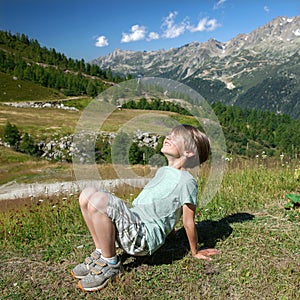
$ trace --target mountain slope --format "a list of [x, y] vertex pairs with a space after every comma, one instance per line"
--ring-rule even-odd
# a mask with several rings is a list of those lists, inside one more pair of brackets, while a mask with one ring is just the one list
[[68, 58], [63, 54], [58, 52], [54, 49], [48, 49], [45, 47], [41, 47], [38, 41], [34, 39], [30, 39], [23, 33], [12, 34], [11, 32], [0, 30], [0, 71], [5, 81], [0, 83], [0, 101], [31, 100], [43, 99], [44, 95], [51, 98], [55, 98], [59, 95], [64, 97], [69, 96], [83, 96], [87, 95], [93, 97], [108, 87], [125, 79], [118, 76], [113, 77], [111, 71], [106, 71], [102, 70], [96, 65], [85, 63], [83, 59], [79, 60]]
[[300, 15], [292, 18], [279, 17], [247, 34], [240, 34], [225, 43], [212, 39], [203, 43], [194, 42], [175, 49], [145, 52], [124, 51], [118, 49], [104, 57], [100, 57], [92, 62], [104, 69], [110, 68], [114, 73], [136, 75], [141, 74], [148, 76], [165, 77], [183, 82], [192, 87], [200, 93], [210, 102], [219, 101], [229, 105], [236, 105], [244, 107], [268, 110], [278, 113], [287, 113], [296, 118], [300, 118], [300, 109], [294, 109], [298, 104], [300, 88], [299, 81], [300, 72], [299, 68], [300, 30]]

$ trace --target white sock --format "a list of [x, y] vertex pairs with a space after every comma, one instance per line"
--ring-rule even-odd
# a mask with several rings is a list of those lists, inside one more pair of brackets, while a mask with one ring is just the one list
[[96, 251], [100, 253], [101, 254], [102, 253], [100, 248], [96, 248]]
[[101, 254], [101, 258], [110, 264], [117, 264], [118, 260], [118, 257], [116, 256], [112, 256], [114, 257], [107, 258], [102, 255]]

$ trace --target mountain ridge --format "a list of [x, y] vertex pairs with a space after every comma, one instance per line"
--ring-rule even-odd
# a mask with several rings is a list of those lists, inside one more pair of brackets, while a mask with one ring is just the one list
[[[104, 69], [110, 68], [113, 72], [125, 75], [130, 74], [134, 76], [141, 74], [146, 76], [165, 77], [182, 82], [192, 87], [200, 93], [210, 102], [219, 101], [228, 105], [237, 105], [242, 107], [268, 110], [278, 113], [286, 113], [295, 118], [300, 119], [300, 108], [297, 112], [292, 108], [297, 105], [300, 91], [298, 87], [300, 71], [295, 67], [299, 65], [300, 33], [300, 16], [292, 17], [278, 17], [248, 33], [241, 33], [226, 42], [221, 42], [212, 38], [205, 42], [192, 42], [177, 48], [172, 48], [168, 50], [163, 49], [155, 51], [131, 51], [116, 49], [106, 56], [100, 57], [91, 62]], [[263, 89], [262, 82], [270, 84], [270, 78], [275, 78], [277, 82], [285, 82], [273, 97], [261, 98], [265, 93]], [[211, 84], [215, 89], [212, 94], [208, 92], [208, 88]], [[244, 99], [251, 96], [258, 100], [248, 99]], [[285, 94], [284, 98], [279, 96]]]

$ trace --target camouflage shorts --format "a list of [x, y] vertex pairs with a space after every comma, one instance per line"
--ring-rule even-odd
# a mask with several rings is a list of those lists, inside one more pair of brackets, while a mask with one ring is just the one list
[[126, 252], [131, 255], [140, 256], [149, 255], [148, 245], [146, 239], [146, 230], [144, 225], [141, 221], [139, 217], [131, 211], [121, 199], [111, 194], [106, 192], [109, 197], [109, 201], [107, 207], [107, 213], [108, 217], [112, 220], [116, 227], [117, 242], [122, 249]]

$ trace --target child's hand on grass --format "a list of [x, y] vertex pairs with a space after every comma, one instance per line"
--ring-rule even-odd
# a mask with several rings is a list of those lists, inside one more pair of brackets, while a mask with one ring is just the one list
[[205, 249], [199, 250], [197, 252], [194, 256], [195, 258], [200, 259], [208, 260], [209, 261], [213, 259], [210, 256], [218, 254], [220, 254], [220, 251], [216, 249], [210, 248], [209, 249]]

